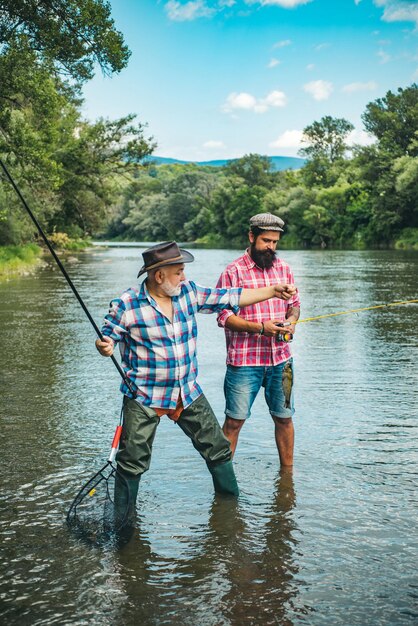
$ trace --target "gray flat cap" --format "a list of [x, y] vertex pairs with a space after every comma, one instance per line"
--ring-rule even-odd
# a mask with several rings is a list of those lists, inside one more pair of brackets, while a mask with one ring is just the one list
[[257, 227], [264, 230], [270, 230], [279, 231], [283, 232], [284, 221], [280, 218], [268, 212], [255, 215], [250, 218], [250, 227]]

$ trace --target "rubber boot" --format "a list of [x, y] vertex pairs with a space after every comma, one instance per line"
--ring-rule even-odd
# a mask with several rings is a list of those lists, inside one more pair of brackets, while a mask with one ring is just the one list
[[127, 526], [125, 525], [131, 526], [135, 523], [136, 506], [136, 502], [141, 475], [135, 476], [127, 474], [118, 470], [115, 475], [114, 498], [115, 520], [115, 527]]
[[234, 471], [232, 461], [228, 461], [228, 462], [211, 466], [207, 465], [212, 476], [215, 492], [221, 494], [226, 494], [235, 496], [239, 496], [239, 490]]

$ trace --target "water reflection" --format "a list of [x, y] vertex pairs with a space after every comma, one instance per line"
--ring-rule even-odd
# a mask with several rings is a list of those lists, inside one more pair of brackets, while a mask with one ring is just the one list
[[[162, 558], [153, 552], [149, 541], [141, 529], [135, 533], [130, 542], [121, 548], [117, 556], [120, 581], [126, 595], [127, 605], [135, 609], [137, 621], [147, 620], [149, 624], [180, 624], [189, 623], [207, 625], [227, 624], [233, 626], [243, 624], [294, 624], [290, 614], [296, 610], [292, 599], [298, 594], [294, 579], [298, 569], [292, 554], [297, 544], [293, 511], [296, 501], [292, 472], [288, 470], [280, 473], [276, 481], [272, 499], [262, 512], [257, 529], [249, 528], [246, 518], [247, 503], [234, 499], [215, 497], [212, 504], [206, 529], [196, 542], [190, 537], [186, 557]], [[122, 621], [130, 625], [129, 610]], [[149, 620], [158, 606], [158, 618]], [[296, 611], [302, 614], [308, 611], [299, 607]]]

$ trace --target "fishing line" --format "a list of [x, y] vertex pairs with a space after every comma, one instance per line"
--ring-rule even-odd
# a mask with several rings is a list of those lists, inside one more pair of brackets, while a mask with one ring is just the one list
[[326, 314], [321, 315], [307, 318], [293, 322], [294, 324], [298, 324], [317, 320], [342, 315], [347, 315], [353, 313], [381, 308], [387, 307], [398, 306], [407, 304], [412, 303], [417, 303], [418, 299], [409, 300], [396, 302], [365, 307], [345, 311]]
[[[6, 176], [36, 227], [49, 250], [82, 308], [89, 320], [99, 338], [103, 341], [103, 336], [72, 281], [61, 261], [52, 246], [35, 216], [32, 212], [25, 199], [17, 186], [8, 170], [2, 160], [0, 158], [0, 164]], [[136, 395], [129, 380], [126, 376], [120, 365], [114, 356], [112, 354], [111, 359], [118, 371], [124, 381], [133, 395]]]
[[[359, 312], [387, 307], [396, 306], [412, 303], [417, 303], [418, 299], [411, 299], [413, 300], [402, 301], [365, 307], [339, 312], [324, 314], [307, 318], [293, 322], [285, 322], [277, 323], [276, 325], [283, 328], [298, 324], [337, 316], [342, 315], [346, 315]], [[293, 334], [289, 332], [283, 332], [280, 337], [279, 341], [290, 342], [293, 340]]]

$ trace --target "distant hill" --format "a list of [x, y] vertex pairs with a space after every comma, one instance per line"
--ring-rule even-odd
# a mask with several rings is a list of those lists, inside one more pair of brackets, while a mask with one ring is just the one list
[[[198, 162], [194, 161], [188, 161], [172, 158], [156, 156], [149, 156], [146, 160], [150, 162], [154, 162], [156, 165], [171, 164], [193, 164], [201, 166], [222, 167], [237, 159], [202, 161]], [[304, 165], [305, 161], [304, 159], [295, 157], [271, 156], [270, 159], [272, 166], [272, 170], [300, 169]]]

